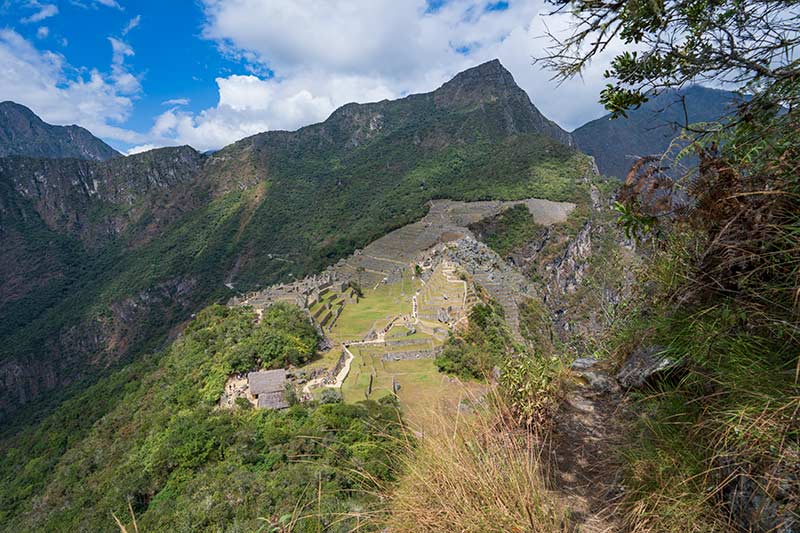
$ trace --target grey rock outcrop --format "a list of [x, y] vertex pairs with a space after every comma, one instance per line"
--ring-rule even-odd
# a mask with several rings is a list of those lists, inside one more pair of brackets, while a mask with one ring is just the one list
[[664, 347], [660, 346], [648, 346], [635, 349], [626, 360], [618, 372], [616, 378], [620, 385], [626, 389], [642, 387], [646, 383], [679, 367], [680, 361], [663, 355]]
[[726, 458], [720, 458], [717, 476], [722, 483], [721, 495], [739, 531], [767, 531], [777, 533], [798, 533], [800, 529], [800, 472], [787, 470], [784, 464], [783, 471], [774, 471], [767, 475], [755, 475], [747, 470], [746, 466]]

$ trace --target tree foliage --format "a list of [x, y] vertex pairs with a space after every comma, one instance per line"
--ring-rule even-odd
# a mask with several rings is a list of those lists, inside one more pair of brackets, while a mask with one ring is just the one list
[[463, 378], [472, 379], [483, 379], [490, 375], [494, 367], [499, 364], [507, 354], [513, 350], [513, 340], [505, 320], [502, 307], [495, 301], [476, 304], [469, 313], [469, 324], [466, 331], [462, 334], [455, 334], [450, 337], [441, 354], [436, 358], [435, 362], [440, 371], [457, 375]]
[[554, 71], [557, 78], [564, 79], [580, 74], [590, 62], [611, 47], [623, 43], [626, 49], [616, 54], [604, 74], [611, 81], [601, 93], [601, 102], [616, 116], [624, 116], [627, 110], [644, 102], [649, 91], [701, 82], [726, 83], [750, 92], [755, 96], [747, 108], [774, 111], [781, 105], [796, 106], [800, 59], [796, 53], [800, 41], [800, 3], [795, 0], [761, 0], [751, 1], [729, 0], [550, 0], [558, 13], [568, 13], [573, 21], [572, 32], [565, 36], [552, 34], [553, 44], [539, 61]]
[[600, 99], [617, 118], [643, 102], [651, 92], [695, 82], [732, 83], [749, 96], [724, 121], [701, 125], [683, 124], [684, 155], [696, 153], [699, 162], [689, 174], [679, 177], [665, 171], [658, 157], [641, 159], [631, 168], [616, 205], [629, 236], [647, 234], [653, 254], [638, 300], [623, 342], [612, 348], [624, 356], [633, 346], [662, 345], [671, 359], [685, 361], [686, 375], [675, 383], [659, 382], [657, 394], [643, 398], [638, 429], [623, 444], [627, 464], [623, 505], [630, 528], [663, 531], [745, 530], [760, 531], [796, 528], [800, 447], [797, 430], [800, 335], [800, 62], [800, 1], [679, 0], [641, 1], [553, 0], [558, 9], [574, 14], [574, 33], [554, 43], [550, 56], [542, 60], [562, 78], [576, 74], [613, 44], [621, 41], [629, 48], [615, 56], [606, 74], [611, 80]]

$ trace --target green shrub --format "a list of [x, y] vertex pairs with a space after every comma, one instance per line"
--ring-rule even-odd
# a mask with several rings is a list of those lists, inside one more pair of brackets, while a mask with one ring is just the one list
[[469, 312], [469, 322], [466, 332], [459, 334], [452, 334], [446, 343], [443, 350], [435, 359], [435, 363], [441, 372], [454, 374], [464, 378], [483, 379], [490, 375], [494, 366], [498, 365], [512, 348], [513, 340], [504, 319], [503, 307], [492, 301], [486, 304], [482, 303], [476, 304]]

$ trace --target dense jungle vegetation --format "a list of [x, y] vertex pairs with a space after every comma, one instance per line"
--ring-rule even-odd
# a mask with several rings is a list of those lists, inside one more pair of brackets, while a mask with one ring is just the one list
[[112, 512], [130, 524], [128, 501], [142, 530], [268, 530], [291, 525], [293, 531], [349, 531], [376, 506], [375, 488], [392, 479], [403, 432], [396, 405], [391, 400], [345, 405], [340, 403], [296, 405], [284, 411], [241, 409], [233, 412], [214, 409], [228, 374], [260, 366], [271, 367], [303, 362], [314, 356], [318, 336], [299, 308], [279, 304], [268, 309], [257, 326], [252, 310], [214, 306], [205, 309], [188, 326], [184, 334], [162, 355], [151, 356], [111, 376], [62, 405], [39, 426], [21, 433], [4, 443], [0, 474], [5, 481], [0, 492], [0, 522], [7, 531], [114, 531]]

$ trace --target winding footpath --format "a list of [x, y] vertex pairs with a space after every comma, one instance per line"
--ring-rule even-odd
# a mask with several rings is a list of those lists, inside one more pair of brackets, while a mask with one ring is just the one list
[[602, 363], [585, 373], [576, 372], [577, 382], [568, 393], [555, 418], [553, 430], [546, 448], [556, 493], [570, 511], [572, 524], [585, 533], [615, 533], [624, 529], [615, 513], [615, 508], [622, 493], [618, 475], [620, 468], [618, 451], [625, 428], [625, 421], [630, 415], [619, 388]]
[[337, 388], [341, 387], [350, 370], [351, 364], [354, 359], [354, 355], [350, 351], [346, 345], [342, 345], [343, 349], [346, 353], [348, 357], [339, 373], [337, 374], [335, 382], [331, 384], [324, 383], [324, 378], [317, 378], [307, 382], [303, 388], [303, 393], [307, 394], [311, 394], [311, 389], [321, 385], [323, 388]]

